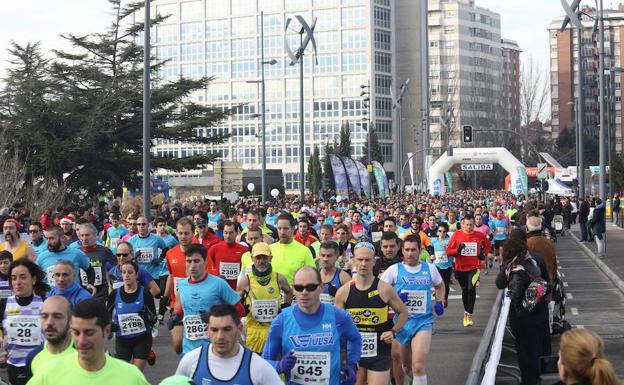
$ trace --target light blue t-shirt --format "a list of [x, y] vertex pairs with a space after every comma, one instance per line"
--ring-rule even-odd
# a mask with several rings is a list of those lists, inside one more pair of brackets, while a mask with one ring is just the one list
[[43, 252], [47, 250], [47, 241], [44, 237], [41, 242], [38, 246], [31, 242], [31, 246], [32, 246], [36, 256], [38, 256]]
[[90, 266], [90, 259], [80, 248], [69, 248], [69, 247], [59, 251], [53, 251], [47, 250], [38, 255], [36, 259], [36, 262], [46, 274], [46, 281], [51, 286], [55, 286], [53, 276], [54, 265], [59, 261], [63, 260], [72, 262], [74, 266], [74, 271], [79, 275], [80, 268], [87, 270]]
[[128, 241], [132, 246], [136, 256], [135, 260], [139, 266], [147, 270], [154, 279], [159, 279], [161, 270], [161, 265], [162, 261], [160, 258], [160, 252], [167, 248], [165, 241], [159, 236], [155, 234], [150, 234], [146, 237], [142, 237], [138, 234], [134, 234]]
[[446, 247], [450, 239], [451, 238], [447, 236], [442, 242], [439, 238], [432, 238], [431, 242], [434, 249], [435, 260], [433, 261], [435, 266], [440, 269], [447, 269], [452, 267], [452, 257], [448, 257], [446, 254]]
[[494, 233], [494, 240], [495, 240], [499, 241], [504, 240], [508, 237], [505, 233], [505, 229], [508, 227], [508, 223], [506, 219], [504, 218], [500, 220], [497, 218], [491, 218], [488, 223], [488, 224], [490, 228]]

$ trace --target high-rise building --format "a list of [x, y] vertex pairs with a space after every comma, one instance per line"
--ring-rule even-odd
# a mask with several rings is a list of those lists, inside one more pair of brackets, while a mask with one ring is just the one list
[[[550, 47], [550, 67], [552, 139], [556, 139], [564, 129], [575, 129], [575, 105], [578, 96], [577, 85], [577, 76], [579, 68], [579, 62], [582, 76], [583, 116], [583, 126], [585, 133], [598, 137], [600, 121], [599, 116], [599, 92], [598, 35], [593, 33], [594, 19], [596, 12], [595, 8], [585, 7], [582, 18], [583, 30], [581, 36], [580, 59], [579, 60], [578, 31], [569, 24], [564, 31], [559, 32], [564, 16], [553, 19], [548, 28]], [[622, 153], [622, 143], [623, 129], [621, 114], [624, 106], [621, 99], [621, 85], [624, 78], [620, 71], [624, 63], [624, 6], [620, 5], [618, 10], [604, 10], [605, 79], [607, 102], [607, 120], [614, 150], [618, 153]]]
[[501, 101], [504, 109], [503, 114], [503, 125], [500, 127], [509, 130], [516, 131], [521, 128], [520, 95], [520, 55], [522, 51], [516, 42], [512, 40], [503, 38], [501, 42], [502, 54], [503, 58], [502, 73]]
[[496, 136], [484, 131], [503, 127], [508, 117], [506, 113], [508, 109], [504, 104], [512, 98], [502, 97], [508, 86], [504, 86], [504, 60], [501, 39], [500, 15], [488, 9], [476, 6], [474, 0], [429, 0], [428, 18], [429, 30], [429, 48], [430, 116], [430, 147], [435, 148], [434, 154], [444, 152], [448, 143], [456, 147], [463, 146], [460, 133], [463, 125], [472, 125], [475, 130], [475, 142], [467, 146], [501, 146], [495, 141]]
[[[310, 44], [304, 57], [305, 127], [305, 150], [306, 162], [315, 144], [321, 148], [338, 136], [342, 125], [348, 124], [351, 130], [352, 154], [356, 159], [362, 157], [368, 129], [368, 111], [362, 93], [370, 90], [370, 116], [381, 145], [384, 165], [392, 177], [396, 155], [393, 150], [394, 129], [391, 92], [396, 62], [394, 23], [395, 15], [395, 0], [157, 0], [152, 2], [156, 13], [171, 16], [153, 28], [152, 40], [157, 59], [168, 61], [159, 74], [161, 80], [175, 79], [181, 75], [193, 78], [213, 75], [214, 79], [208, 88], [192, 95], [193, 101], [230, 108], [239, 106], [238, 112], [218, 126], [197, 129], [197, 135], [231, 134], [231, 139], [219, 146], [192, 146], [171, 141], [159, 141], [154, 151], [157, 156], [182, 156], [210, 151], [219, 151], [223, 159], [242, 162], [245, 169], [261, 169], [261, 156], [266, 156], [267, 168], [283, 170], [286, 190], [299, 189], [299, 66], [291, 66], [284, 48], [285, 37], [294, 50], [299, 46], [298, 23], [293, 18], [288, 33], [284, 31], [286, 20], [300, 14], [311, 24], [313, 19], [318, 19], [314, 33], [318, 51], [316, 59]], [[262, 154], [260, 142], [261, 122], [260, 84], [248, 82], [260, 79], [261, 31], [264, 27], [264, 61], [277, 60], [275, 65], [264, 64], [266, 83], [266, 154]], [[264, 12], [264, 26], [260, 21], [260, 12]]]

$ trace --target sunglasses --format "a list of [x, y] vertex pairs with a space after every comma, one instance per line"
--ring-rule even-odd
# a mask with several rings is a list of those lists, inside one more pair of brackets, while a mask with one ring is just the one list
[[340, 235], [345, 235], [348, 233], [344, 232], [338, 232], [335, 234]]
[[436, 232], [441, 233], [447, 233], [447, 231], [445, 230], [439, 230]]
[[37, 230], [28, 230], [28, 233], [38, 233], [41, 231]]
[[412, 225], [420, 225], [420, 222], [411, 222]]
[[303, 292], [305, 288], [308, 292], [312, 292], [316, 290], [321, 285], [319, 284], [308, 284], [306, 285], [296, 284], [294, 285], [293, 286], [294, 290], [298, 292]]
[[365, 248], [373, 250], [375, 250], [375, 248], [373, 244], [369, 242], [359, 242], [354, 246], [354, 250], [360, 249], [361, 248]]
[[125, 257], [130, 255], [130, 253], [116, 253], [116, 256], [119, 257]]
[[147, 223], [137, 223], [137, 226], [147, 226]]

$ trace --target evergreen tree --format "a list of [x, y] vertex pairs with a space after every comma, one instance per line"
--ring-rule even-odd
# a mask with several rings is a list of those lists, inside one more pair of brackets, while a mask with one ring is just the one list
[[382, 159], [381, 148], [378, 139], [378, 137], [374, 128], [370, 136], [370, 144], [368, 138], [365, 142], [363, 150], [364, 154], [361, 160], [365, 165], [369, 164], [368, 157], [368, 150], [369, 144], [371, 147], [371, 155], [372, 161], [377, 161], [382, 164], [383, 163]]
[[336, 150], [336, 155], [343, 157], [351, 157], [351, 140], [349, 122], [347, 121], [342, 125], [339, 137], [339, 141], [338, 146]]
[[[144, 28], [144, 23], [129, 23], [128, 19], [143, 8], [143, 2], [122, 4], [122, 0], [109, 0], [113, 9], [114, 20], [106, 32], [82, 36], [70, 34], [64, 36], [73, 46], [76, 52], [55, 51], [58, 58], [52, 65], [51, 73], [61, 118], [59, 123], [73, 134], [72, 144], [68, 184], [76, 189], [80, 188], [95, 194], [104, 189], [120, 189], [124, 184], [129, 187], [140, 186], [142, 163], [142, 105], [143, 47], [137, 44]], [[200, 132], [219, 123], [231, 112], [195, 104], [188, 99], [194, 91], [205, 89], [213, 78], [190, 79], [182, 77], [168, 83], [156, 75], [166, 62], [153, 60], [151, 70], [154, 80], [151, 90], [151, 139], [153, 144], [166, 140], [191, 146], [203, 144], [221, 144], [226, 136], [202, 136]], [[204, 167], [220, 157], [217, 153], [194, 153], [180, 158], [160, 157], [152, 155], [151, 169], [164, 169], [177, 172]], [[157, 15], [152, 21], [153, 26], [164, 20], [166, 16]]]
[[331, 154], [336, 154], [337, 143], [334, 139], [334, 144], [329, 144], [329, 143], [325, 145], [325, 155], [322, 160], [323, 172], [323, 179], [325, 183], [325, 189], [335, 189], [335, 182], [332, 169], [331, 162], [329, 156]]
[[316, 144], [313, 149], [313, 153], [308, 162], [308, 170], [307, 175], [310, 189], [313, 194], [318, 195], [321, 188], [323, 174], [320, 157], [319, 149]]

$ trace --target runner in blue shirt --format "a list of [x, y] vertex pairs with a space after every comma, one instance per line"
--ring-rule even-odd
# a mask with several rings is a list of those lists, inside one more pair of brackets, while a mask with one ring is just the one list
[[[138, 234], [131, 237], [128, 241], [132, 246], [135, 253], [135, 260], [140, 267], [148, 271], [154, 280], [158, 281], [161, 274], [161, 263], [166, 253], [167, 247], [164, 240], [156, 234], [151, 234], [148, 227], [149, 223], [146, 217], [142, 216], [137, 219]], [[160, 256], [162, 252], [163, 257]]]
[[69, 248], [65, 246], [64, 240], [65, 238], [63, 230], [58, 226], [52, 226], [44, 232], [47, 239], [48, 249], [37, 256], [36, 262], [46, 274], [46, 281], [49, 285], [54, 286], [54, 281], [53, 277], [55, 264], [61, 260], [71, 261], [74, 266], [74, 271], [79, 271], [80, 267], [87, 272], [91, 269], [90, 260], [84, 252], [78, 248]]
[[[275, 366], [278, 372], [285, 375], [288, 385], [311, 383], [325, 383], [329, 385], [352, 385], [356, 382], [357, 364], [360, 361], [362, 338], [349, 313], [332, 305], [321, 303], [320, 298], [323, 287], [319, 271], [309, 266], [304, 266], [295, 274], [293, 287], [298, 304], [284, 309], [271, 324], [267, 341], [264, 346], [263, 357]], [[345, 366], [341, 366], [341, 341], [346, 341], [347, 356]]]
[[[117, 246], [117, 250], [116, 255], [118, 264], [108, 271], [108, 281], [110, 285], [110, 291], [123, 286], [123, 280], [120, 267], [126, 262], [133, 260], [133, 252], [132, 245], [126, 241], [122, 241]], [[144, 268], [139, 268], [138, 277], [138, 281], [140, 285], [148, 289], [153, 297], [157, 296], [161, 293], [159, 287], [150, 274]]]
[[500, 264], [502, 253], [502, 248], [506, 239], [507, 239], [510, 228], [510, 225], [508, 221], [504, 216], [503, 210], [499, 209], [495, 218], [490, 218], [489, 222], [488, 224], [494, 234], [494, 250], [495, 258]]

